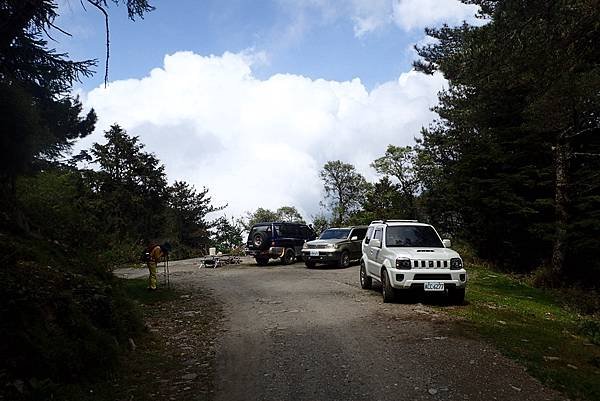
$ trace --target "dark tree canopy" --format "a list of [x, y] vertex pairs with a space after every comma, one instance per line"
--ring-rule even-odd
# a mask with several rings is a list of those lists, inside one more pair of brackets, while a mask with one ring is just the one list
[[[440, 94], [440, 104], [435, 109], [440, 118], [424, 131], [417, 162], [427, 213], [433, 221], [461, 235], [474, 244], [480, 255], [510, 268], [530, 269], [543, 265], [552, 265], [554, 276], [590, 274], [579, 269], [600, 245], [600, 221], [596, 212], [599, 208], [600, 178], [597, 174], [600, 158], [592, 156], [600, 151], [600, 47], [600, 9], [596, 0], [523, 1], [509, 0], [487, 1], [474, 0], [469, 2], [480, 5], [490, 22], [480, 27], [462, 26], [426, 30], [438, 42], [418, 49], [421, 59], [414, 64], [417, 69], [426, 73], [440, 70], [449, 81], [449, 88]], [[594, 261], [596, 273], [600, 273], [600, 266]]]

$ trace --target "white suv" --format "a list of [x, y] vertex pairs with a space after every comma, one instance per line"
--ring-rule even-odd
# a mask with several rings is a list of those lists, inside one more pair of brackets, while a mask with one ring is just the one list
[[419, 223], [415, 220], [380, 220], [371, 222], [362, 245], [362, 256], [360, 264], [360, 282], [363, 289], [371, 288], [373, 278], [382, 284], [383, 302], [390, 302], [394, 300], [397, 293], [410, 290], [423, 290], [427, 292], [443, 292], [447, 294], [452, 302], [460, 304], [464, 302], [465, 290], [468, 277], [459, 253], [447, 248], [451, 246], [450, 240], [442, 240], [434, 228], [428, 224]]

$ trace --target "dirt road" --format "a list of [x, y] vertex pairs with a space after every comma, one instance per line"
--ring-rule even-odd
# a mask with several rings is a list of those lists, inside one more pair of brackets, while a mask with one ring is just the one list
[[274, 265], [259, 267], [249, 264], [212, 269], [198, 269], [194, 263], [173, 264], [173, 271], [193, 270], [195, 274], [175, 275], [175, 286], [179, 277], [185, 277], [186, 285], [210, 290], [215, 298], [222, 303], [225, 316], [225, 330], [217, 341], [215, 383], [215, 399], [220, 400], [518, 400], [554, 400], [563, 398], [555, 392], [544, 387], [525, 372], [524, 368], [507, 359], [485, 343], [462, 336], [450, 318], [430, 306], [419, 304], [382, 304], [380, 293], [376, 290], [364, 291], [358, 286], [358, 266], [345, 269], [328, 268], [309, 270], [299, 263], [290, 266]]

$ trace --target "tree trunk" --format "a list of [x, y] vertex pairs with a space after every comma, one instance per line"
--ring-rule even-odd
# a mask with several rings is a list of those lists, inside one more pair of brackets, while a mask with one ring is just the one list
[[553, 247], [552, 262], [552, 279], [556, 285], [560, 279], [564, 275], [567, 244], [567, 228], [569, 220], [569, 199], [568, 195], [569, 179], [569, 158], [570, 152], [568, 140], [563, 137], [559, 139], [555, 149], [555, 195], [556, 229]]

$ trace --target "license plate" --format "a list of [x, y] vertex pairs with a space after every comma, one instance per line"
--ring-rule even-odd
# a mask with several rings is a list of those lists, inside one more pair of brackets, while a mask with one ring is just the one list
[[319, 256], [319, 251], [317, 250], [310, 250], [310, 256]]
[[444, 291], [444, 283], [436, 282], [426, 282], [424, 285], [424, 290], [427, 291]]

